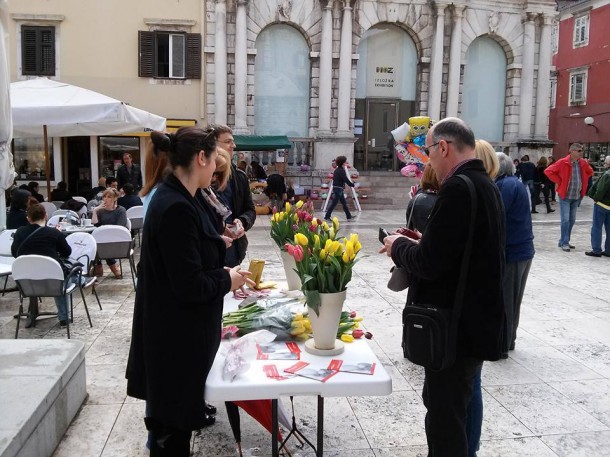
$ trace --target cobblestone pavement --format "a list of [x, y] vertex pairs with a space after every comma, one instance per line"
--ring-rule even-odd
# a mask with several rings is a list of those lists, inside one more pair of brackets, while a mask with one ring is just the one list
[[[610, 258], [587, 258], [592, 207], [590, 202], [585, 202], [579, 211], [572, 242], [577, 248], [568, 254], [557, 248], [559, 213], [534, 215], [536, 253], [525, 294], [516, 348], [507, 360], [485, 364], [483, 370], [485, 413], [480, 456], [610, 456]], [[424, 429], [425, 410], [421, 400], [423, 371], [402, 358], [400, 346], [401, 312], [407, 294], [391, 292], [385, 288], [392, 260], [378, 254], [377, 229], [381, 226], [391, 229], [404, 224], [404, 210], [363, 211], [355, 221], [343, 224], [342, 233], [359, 232], [366, 255], [360, 262], [348, 290], [347, 305], [365, 317], [364, 324], [375, 336], [370, 344], [393, 379], [393, 393], [385, 397], [329, 398], [326, 402], [325, 456], [425, 456], [427, 452]], [[122, 456], [145, 456], [144, 403], [127, 397], [124, 375], [130, 339], [134, 294], [130, 278], [116, 281], [106, 276], [98, 287], [104, 310], [90, 306], [94, 327], [89, 329], [81, 304], [77, 303], [72, 336], [85, 342], [88, 398], [55, 453], [55, 457]], [[236, 456], [235, 443], [222, 405], [219, 410], [216, 424], [194, 437], [192, 450], [195, 456]], [[269, 217], [262, 215], [249, 233], [250, 257], [267, 259], [265, 278], [283, 274], [277, 250], [268, 235]], [[269, 433], [242, 413], [242, 445], [245, 455], [270, 455]], [[315, 406], [313, 398], [297, 397], [295, 403], [298, 425], [310, 438], [315, 439]], [[18, 305], [16, 293], [0, 298], [0, 338], [12, 338], [15, 326], [13, 315]], [[56, 326], [56, 320], [46, 320], [33, 329], [20, 330], [20, 338], [63, 338], [66, 334]], [[295, 447], [294, 442], [289, 446], [293, 456], [313, 455]], [[45, 300], [43, 307], [54, 308], [53, 301]], [[179, 325], [183, 316], [178, 315], [172, 325]], [[337, 210], [335, 215], [344, 220], [343, 214]]]

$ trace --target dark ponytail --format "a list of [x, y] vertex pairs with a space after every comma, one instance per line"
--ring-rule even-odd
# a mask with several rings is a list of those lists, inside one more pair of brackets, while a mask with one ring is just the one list
[[213, 128], [205, 130], [195, 127], [181, 127], [174, 133], [164, 133], [155, 131], [151, 132], [151, 139], [155, 148], [155, 154], [159, 151], [163, 151], [168, 155], [172, 168], [181, 167], [188, 169], [194, 157], [203, 149], [206, 157], [209, 158], [216, 148], [216, 139]]

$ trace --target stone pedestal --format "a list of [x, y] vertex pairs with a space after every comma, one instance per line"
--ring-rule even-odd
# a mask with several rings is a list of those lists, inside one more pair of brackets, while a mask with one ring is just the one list
[[354, 152], [354, 138], [346, 135], [345, 137], [337, 137], [319, 138], [314, 145], [314, 161], [313, 168], [317, 170], [320, 169], [330, 169], [333, 161], [338, 155], [344, 155], [347, 159], [348, 163], [353, 164]]
[[0, 403], [2, 410], [0, 417], [0, 457], [51, 456], [86, 397], [85, 354], [84, 343], [73, 340], [1, 340], [0, 345]]

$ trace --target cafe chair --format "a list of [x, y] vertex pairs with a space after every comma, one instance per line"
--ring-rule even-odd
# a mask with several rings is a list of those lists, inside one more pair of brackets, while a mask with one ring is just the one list
[[[72, 252], [69, 259], [74, 262], [79, 262], [84, 265], [84, 274], [87, 274], [93, 267], [97, 251], [97, 245], [95, 239], [91, 234], [82, 232], [77, 232], [71, 234], [66, 237], [67, 242], [71, 248]], [[81, 289], [86, 289], [91, 287], [93, 296], [95, 295], [100, 310], [102, 310], [102, 306], [95, 287], [97, 279], [95, 276], [83, 276], [84, 281], [81, 281]]]
[[4, 296], [5, 292], [17, 290], [15, 289], [7, 290], [8, 279], [11, 274], [12, 269], [12, 265], [15, 260], [11, 252], [11, 248], [13, 241], [13, 236], [17, 229], [8, 229], [0, 232], [0, 278], [4, 275], [4, 286], [2, 292], [2, 296]]
[[141, 240], [140, 233], [143, 227], [144, 208], [140, 205], [129, 208], [126, 212], [128, 220], [131, 222], [131, 231], [135, 240], [135, 235], [137, 232], [138, 240], [138, 245], [142, 246], [141, 245]]
[[132, 280], [135, 290], [135, 266], [133, 246], [133, 240], [130, 232], [126, 227], [115, 225], [105, 225], [96, 228], [91, 234], [95, 239], [97, 244], [97, 259], [101, 260], [112, 259], [118, 259], [122, 276], [123, 274], [121, 259], [128, 259], [132, 276]]
[[61, 206], [66, 202], [62, 201], [52, 201], [52, 202], [56, 207], [57, 210], [61, 209]]
[[80, 219], [80, 215], [76, 212], [71, 210], [65, 209], [59, 209], [52, 213], [51, 217], [56, 216], [70, 216], [76, 219]]
[[[73, 322], [73, 293], [80, 289], [84, 307], [91, 328], [92, 324], [83, 291], [75, 283], [66, 281], [72, 277], [79, 278], [82, 273], [82, 267], [76, 267], [65, 277], [64, 272], [59, 262], [52, 258], [38, 255], [25, 255], [17, 257], [13, 264], [13, 276], [20, 293], [20, 303], [15, 335], [17, 340], [20, 325], [21, 317], [32, 317], [29, 312], [23, 312], [23, 298], [50, 297], [60, 297], [68, 294], [70, 298], [70, 318], [66, 326], [68, 339], [70, 339], [70, 322]], [[44, 315], [57, 315], [57, 313], [49, 312], [42, 312], [33, 317]]]
[[41, 202], [43, 203], [39, 203], [44, 207], [47, 217], [50, 218], [57, 209], [57, 208], [53, 203], [49, 202]]
[[87, 204], [87, 199], [85, 197], [79, 196], [72, 196], [73, 200], [81, 202], [85, 204]]

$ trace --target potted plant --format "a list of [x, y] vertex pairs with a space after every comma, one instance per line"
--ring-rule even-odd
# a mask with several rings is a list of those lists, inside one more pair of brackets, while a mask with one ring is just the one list
[[336, 238], [340, 223], [335, 216], [331, 227], [325, 222], [314, 219], [306, 230], [295, 233], [292, 243], [286, 243], [286, 251], [294, 258], [297, 272], [302, 284], [301, 288], [306, 298], [314, 340], [306, 344], [306, 349], [313, 353], [335, 355], [342, 352], [343, 347], [336, 339], [337, 329], [346, 296], [347, 286], [352, 277], [353, 268], [357, 261], [356, 257], [362, 248], [357, 234], [350, 234], [349, 238]]
[[295, 270], [296, 266], [293, 257], [287, 254], [285, 246], [293, 239], [295, 234], [300, 231], [306, 231], [314, 219], [313, 216], [313, 203], [309, 202], [298, 201], [294, 206], [287, 202], [284, 208], [281, 212], [274, 208], [271, 220], [271, 237], [280, 249], [283, 263], [287, 279], [289, 290], [301, 289], [301, 282]]

